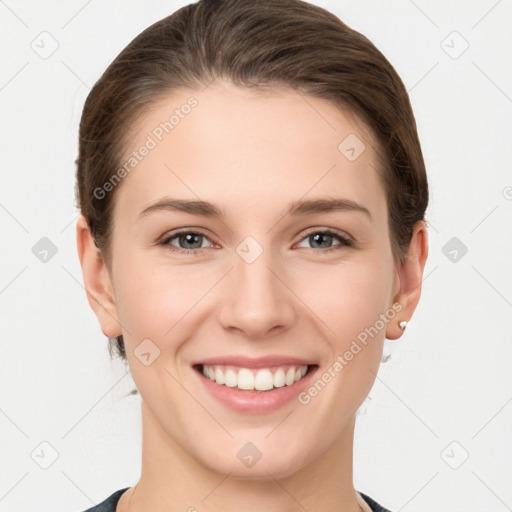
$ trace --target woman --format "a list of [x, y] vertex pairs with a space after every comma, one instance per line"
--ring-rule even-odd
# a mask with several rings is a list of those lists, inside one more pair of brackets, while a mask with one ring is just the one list
[[370, 41], [321, 8], [297, 0], [207, 1], [189, 5], [149, 27], [132, 41], [111, 64], [89, 94], [81, 117], [76, 192], [81, 213], [77, 226], [78, 251], [88, 298], [104, 333], [127, 361], [141, 398], [143, 445], [141, 478], [135, 486], [119, 490], [90, 511], [300, 511], [386, 511], [378, 502], [353, 488], [352, 455], [356, 411], [370, 391], [381, 361], [384, 339], [399, 339], [418, 304], [428, 247], [424, 216], [428, 201], [427, 179], [415, 122], [406, 91], [395, 70]]

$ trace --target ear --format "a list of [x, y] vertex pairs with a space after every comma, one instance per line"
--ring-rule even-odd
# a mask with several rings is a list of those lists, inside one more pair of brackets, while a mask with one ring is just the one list
[[413, 314], [420, 299], [424, 268], [428, 254], [428, 240], [426, 223], [422, 220], [416, 222], [413, 227], [413, 231], [410, 243], [407, 249], [404, 262], [398, 268], [398, 274], [400, 287], [399, 291], [393, 299], [393, 303], [398, 303], [402, 305], [402, 310], [398, 312], [394, 320], [387, 325], [386, 334], [386, 338], [392, 340], [400, 338], [404, 331], [399, 326], [399, 322], [404, 321], [409, 321]]
[[85, 288], [88, 300], [99, 321], [101, 329], [105, 336], [113, 338], [122, 334], [121, 326], [118, 317], [115, 301], [115, 297], [108, 269], [101, 253], [95, 244], [87, 221], [83, 215], [80, 215], [76, 225], [77, 248], [82, 271]]

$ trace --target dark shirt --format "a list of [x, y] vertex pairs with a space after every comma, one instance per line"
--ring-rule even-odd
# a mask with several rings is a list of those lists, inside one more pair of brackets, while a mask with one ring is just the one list
[[[122, 489], [115, 492], [110, 496], [102, 502], [95, 506], [83, 512], [115, 512], [117, 504], [121, 496], [129, 487]], [[389, 510], [383, 507], [371, 498], [362, 492], [358, 491], [359, 493], [370, 507], [373, 512], [390, 512]]]

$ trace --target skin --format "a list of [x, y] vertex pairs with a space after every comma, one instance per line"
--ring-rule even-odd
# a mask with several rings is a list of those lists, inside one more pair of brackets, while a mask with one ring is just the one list
[[[143, 435], [142, 472], [134, 495], [134, 486], [122, 495], [117, 511], [184, 511], [193, 506], [202, 511], [367, 511], [353, 485], [353, 441], [356, 412], [373, 385], [379, 367], [384, 338], [397, 339], [403, 334], [398, 321], [410, 319], [420, 298], [422, 277], [428, 252], [427, 231], [423, 220], [415, 224], [405, 263], [400, 264], [392, 257], [385, 191], [375, 169], [378, 165], [376, 141], [360, 121], [324, 100], [302, 95], [290, 89], [254, 91], [218, 81], [201, 91], [180, 90], [164, 98], [135, 123], [127, 145], [127, 155], [142, 145], [148, 134], [193, 94], [199, 103], [123, 180], [116, 190], [110, 262], [106, 262], [96, 250], [84, 217], [77, 221], [78, 250], [88, 299], [106, 336], [123, 335], [132, 376], [141, 395]], [[209, 357], [235, 354], [253, 356], [285, 354], [318, 362], [320, 374], [394, 303], [404, 307], [306, 406], [294, 400], [274, 412], [263, 414], [238, 414], [212, 398], [202, 384], [190, 363]], [[285, 215], [293, 200], [336, 197], [355, 201], [369, 210], [371, 218], [358, 210], [347, 210], [299, 216]], [[215, 202], [225, 215], [222, 220], [161, 208], [139, 218], [141, 211], [165, 197]], [[364, 142], [366, 150], [352, 163], [337, 148], [351, 132]], [[261, 245], [263, 253], [249, 265], [235, 250], [249, 234]], [[160, 350], [160, 355], [147, 367], [133, 354], [138, 345], [148, 337]], [[249, 469], [237, 459], [237, 451], [250, 440], [262, 453], [262, 458]], [[352, 248], [328, 237], [318, 245], [308, 235], [332, 229], [355, 240]], [[174, 236], [166, 247], [157, 241], [183, 227], [206, 235], [190, 242]], [[174, 253], [169, 247], [189, 249], [197, 254]]]

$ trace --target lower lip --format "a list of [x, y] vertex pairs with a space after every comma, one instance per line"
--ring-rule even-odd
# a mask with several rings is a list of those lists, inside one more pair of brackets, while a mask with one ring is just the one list
[[308, 385], [312, 377], [318, 369], [318, 366], [314, 366], [303, 378], [289, 386], [285, 386], [266, 391], [246, 390], [241, 390], [235, 387], [228, 387], [224, 385], [220, 385], [205, 377], [200, 371], [194, 370], [209, 392], [219, 401], [233, 410], [239, 412], [260, 414], [270, 412], [278, 409], [298, 396], [301, 391]]

